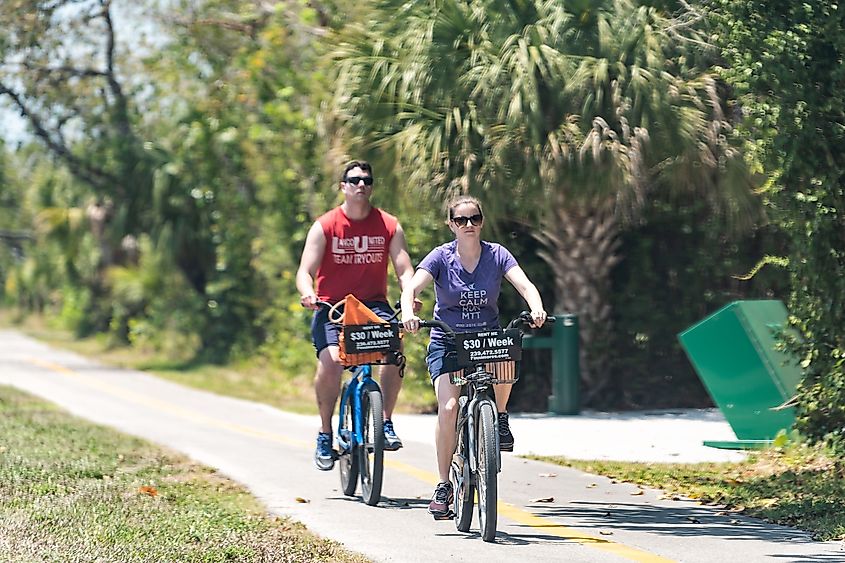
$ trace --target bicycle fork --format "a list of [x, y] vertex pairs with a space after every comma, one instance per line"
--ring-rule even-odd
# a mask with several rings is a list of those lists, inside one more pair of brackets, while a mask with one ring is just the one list
[[[356, 446], [362, 444], [364, 440], [363, 432], [362, 401], [362, 395], [372, 387], [371, 382], [375, 382], [371, 378], [370, 366], [362, 366], [349, 381], [344, 394], [340, 396], [338, 443], [341, 453], [349, 452]], [[350, 428], [344, 429], [344, 420], [345, 416], [350, 416], [351, 420]], [[350, 407], [351, 412], [347, 412], [347, 400]]]

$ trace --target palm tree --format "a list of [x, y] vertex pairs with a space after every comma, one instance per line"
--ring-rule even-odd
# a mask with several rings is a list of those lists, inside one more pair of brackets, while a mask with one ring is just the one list
[[698, 40], [690, 21], [670, 20], [656, 9], [621, 0], [560, 2], [553, 0], [449, 0], [397, 2], [386, 0], [377, 8], [402, 25], [370, 23], [368, 33], [345, 32], [337, 52], [339, 75], [334, 111], [349, 144], [392, 162], [414, 190], [424, 185], [436, 193], [473, 192], [512, 216], [540, 223], [535, 231], [543, 257], [555, 274], [556, 311], [579, 313], [582, 330], [582, 374], [589, 398], [602, 390], [609, 378], [601, 349], [611, 329], [610, 272], [620, 258], [618, 236], [625, 220], [636, 219], [651, 190], [661, 187], [695, 188], [718, 202], [725, 186], [747, 191], [740, 160], [729, 145], [717, 82], [683, 55], [686, 44]]

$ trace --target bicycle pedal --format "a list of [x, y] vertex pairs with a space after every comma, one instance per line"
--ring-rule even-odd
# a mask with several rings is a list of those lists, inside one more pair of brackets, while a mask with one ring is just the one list
[[450, 520], [454, 519], [455, 515], [454, 511], [450, 510], [449, 511], [445, 513], [437, 514], [432, 513], [433, 518], [438, 521], [441, 520]]

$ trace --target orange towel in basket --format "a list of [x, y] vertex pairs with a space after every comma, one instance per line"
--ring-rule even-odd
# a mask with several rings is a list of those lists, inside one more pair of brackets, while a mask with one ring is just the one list
[[342, 323], [345, 325], [379, 324], [385, 324], [386, 322], [353, 295], [349, 294], [345, 298], [344, 314]]
[[[350, 325], [379, 324], [389, 324], [381, 318], [364, 304], [352, 295], [348, 294], [344, 300], [345, 304], [342, 322], [343, 326]], [[386, 355], [380, 352], [375, 352], [352, 354], [347, 354], [345, 350], [344, 335], [343, 329], [341, 329], [339, 337], [339, 353], [342, 364], [346, 366], [385, 363]]]

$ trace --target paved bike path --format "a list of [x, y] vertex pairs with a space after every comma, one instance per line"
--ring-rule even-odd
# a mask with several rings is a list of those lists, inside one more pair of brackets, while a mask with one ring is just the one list
[[0, 331], [0, 384], [10, 384], [50, 400], [77, 415], [168, 446], [213, 467], [250, 488], [274, 514], [293, 516], [318, 534], [335, 539], [376, 561], [570, 561], [574, 562], [667, 561], [711, 562], [732, 560], [833, 562], [845, 560], [841, 542], [814, 543], [806, 533], [720, 512], [694, 503], [665, 499], [655, 491], [505, 454], [500, 479], [499, 535], [493, 545], [480, 541], [475, 520], [472, 535], [458, 533], [450, 521], [434, 522], [425, 510], [435, 480], [433, 447], [429, 441], [415, 441], [416, 433], [402, 434], [407, 447], [387, 455], [382, 505], [373, 508], [340, 493], [338, 472], [316, 472], [311, 459], [316, 418], [290, 414], [263, 405], [194, 390], [141, 373], [102, 366], [71, 353], [53, 349], [13, 331]]

